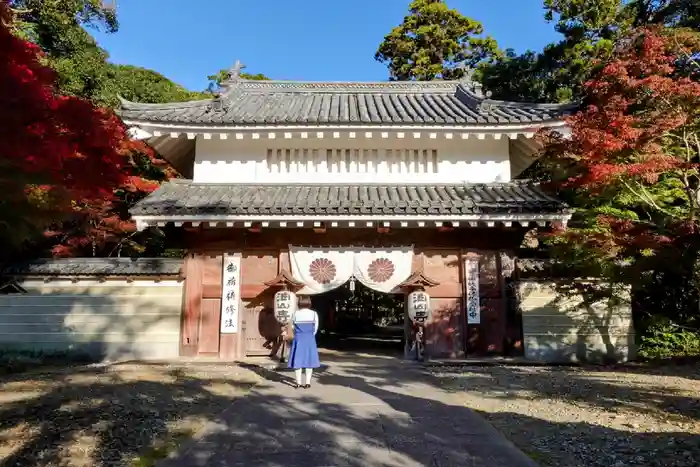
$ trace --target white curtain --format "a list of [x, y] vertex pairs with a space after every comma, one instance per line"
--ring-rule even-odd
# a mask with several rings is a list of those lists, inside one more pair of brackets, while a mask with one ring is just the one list
[[296, 280], [303, 282], [306, 286], [297, 294], [318, 294], [332, 290], [346, 283], [353, 276], [364, 285], [372, 289], [386, 293], [396, 292], [397, 286], [411, 275], [413, 252], [413, 246], [390, 248], [325, 248], [297, 247], [289, 245], [292, 274]]
[[411, 274], [413, 254], [413, 246], [386, 249], [380, 248], [355, 248], [353, 274], [356, 279], [364, 285], [377, 291], [387, 293], [396, 292], [397, 286], [408, 278]]
[[292, 274], [295, 279], [305, 284], [304, 288], [296, 293], [310, 295], [317, 294], [329, 291], [341, 286], [349, 280], [353, 273], [353, 250], [349, 248], [310, 248], [289, 246]]

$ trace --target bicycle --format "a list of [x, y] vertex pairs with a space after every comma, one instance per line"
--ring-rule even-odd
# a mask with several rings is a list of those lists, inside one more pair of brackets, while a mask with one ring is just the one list
[[416, 361], [424, 361], [424, 346], [423, 335], [424, 337], [423, 325], [419, 325], [415, 337], [415, 343]]

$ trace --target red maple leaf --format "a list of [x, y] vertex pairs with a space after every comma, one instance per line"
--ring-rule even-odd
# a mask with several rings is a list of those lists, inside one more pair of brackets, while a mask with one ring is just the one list
[[[637, 251], [648, 248], [661, 248], [673, 241], [669, 232], [680, 235], [696, 230], [697, 217], [700, 212], [698, 193], [700, 166], [700, 144], [696, 144], [698, 113], [700, 106], [700, 82], [690, 78], [700, 73], [692, 60], [700, 50], [698, 35], [692, 32], [659, 28], [642, 28], [634, 31], [618, 43], [614, 55], [585, 86], [587, 93], [585, 104], [580, 111], [568, 118], [572, 136], [567, 140], [551, 132], [541, 135], [545, 143], [545, 154], [565, 173], [559, 188], [571, 189], [583, 196], [604, 198], [612, 192], [634, 197], [645, 210], [664, 216], [663, 227], [648, 219], [633, 220], [612, 215], [599, 216], [595, 220], [598, 228], [587, 232], [573, 231], [559, 234], [569, 236], [571, 240], [615, 255], [621, 251]], [[664, 200], [674, 209], [679, 205], [688, 205], [687, 214], [672, 212], [655, 201], [652, 191], [656, 183], [670, 180], [682, 189], [676, 190], [684, 199]]]
[[[7, 2], [0, 1], [0, 114], [0, 159], [3, 165], [0, 171], [0, 187], [6, 200], [31, 200], [43, 209], [27, 214], [35, 224], [54, 225], [44, 233], [56, 242], [53, 252], [58, 255], [84, 254], [120, 244], [134, 233], [135, 225], [128, 217], [128, 207], [158, 187], [160, 181], [178, 175], [144, 143], [129, 139], [122, 123], [111, 110], [98, 108], [88, 100], [59, 94], [55, 86], [55, 75], [52, 69], [41, 62], [41, 52], [38, 47], [13, 35], [11, 30], [13, 17]], [[138, 172], [139, 158], [148, 158], [148, 164], [160, 171], [159, 180], [150, 180]], [[38, 212], [46, 215], [40, 218]]]
[[127, 174], [124, 168], [127, 162], [122, 145], [127, 139], [125, 129], [119, 120], [111, 111], [95, 107], [91, 102], [77, 97], [61, 95], [56, 89], [54, 71], [41, 62], [41, 52], [36, 46], [13, 35], [11, 29], [13, 17], [7, 2], [0, 2], [0, 110], [0, 159], [3, 165], [0, 187], [6, 199], [34, 198], [37, 203], [50, 198], [51, 207], [44, 210], [56, 213], [69, 213], [74, 200], [110, 198], [116, 187], [123, 183]]

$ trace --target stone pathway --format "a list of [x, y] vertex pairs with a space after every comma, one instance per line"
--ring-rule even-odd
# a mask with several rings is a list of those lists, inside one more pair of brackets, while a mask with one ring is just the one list
[[365, 355], [336, 354], [321, 356], [326, 367], [316, 371], [311, 389], [294, 389], [291, 385], [292, 373], [256, 369], [264, 381], [244, 399], [231, 406], [222, 416], [223, 423], [209, 426], [194, 440], [186, 445], [172, 458], [158, 465], [164, 467], [229, 466], [350, 467], [370, 466], [383, 467], [444, 466], [535, 467], [535, 463], [518, 450], [489, 424], [472, 411], [461, 406], [455, 397], [431, 384], [414, 365], [396, 359]]

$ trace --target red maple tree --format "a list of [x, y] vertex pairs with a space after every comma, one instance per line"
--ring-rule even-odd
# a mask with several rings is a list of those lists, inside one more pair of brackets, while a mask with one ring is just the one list
[[[42, 53], [38, 47], [14, 35], [12, 12], [7, 2], [0, 0], [0, 156], [0, 186], [4, 198], [0, 205], [0, 223], [6, 240], [14, 235], [13, 241], [19, 245], [33, 230], [47, 228], [46, 235], [53, 244], [52, 253], [61, 256], [112, 253], [130, 241], [135, 232], [135, 224], [129, 220], [128, 207], [158, 187], [158, 182], [176, 175], [146, 145], [129, 139], [122, 123], [111, 110], [98, 108], [89, 101], [81, 98], [61, 95], [55, 87], [55, 75], [52, 69], [41, 62]], [[19, 228], [19, 223], [33, 228]]]
[[[55, 229], [47, 231], [46, 235], [56, 240], [51, 252], [56, 256], [74, 256], [78, 255], [103, 256], [121, 255], [122, 249], [130, 253], [143, 251], [144, 246], [140, 244], [135, 224], [130, 218], [128, 209], [158, 187], [161, 181], [178, 176], [165, 161], [156, 157], [150, 148], [139, 142], [127, 142], [125, 150], [127, 151], [127, 166], [132, 174], [126, 177], [124, 183], [114, 189], [111, 197], [86, 199], [73, 205], [71, 217]], [[140, 172], [144, 162], [153, 173], [149, 175]]]
[[7, 3], [0, 1], [0, 120], [3, 160], [21, 166], [25, 172], [40, 174], [48, 184], [60, 186], [77, 197], [109, 196], [112, 188], [123, 181], [124, 175], [120, 169], [124, 163], [124, 158], [119, 149], [126, 136], [122, 125], [113, 113], [95, 107], [88, 100], [57, 94], [54, 84], [55, 75], [52, 70], [40, 62], [40, 50], [36, 46], [13, 35], [11, 29], [11, 12]]
[[[43, 205], [43, 212], [49, 214], [40, 221], [54, 220], [71, 211], [74, 203], [84, 200], [107, 200], [113, 196], [115, 187], [120, 186], [126, 178], [123, 144], [127, 137], [123, 125], [112, 112], [96, 107], [84, 99], [58, 94], [54, 84], [55, 76], [52, 70], [41, 62], [41, 52], [36, 46], [15, 36], [12, 30], [12, 12], [6, 2], [0, 2], [0, 142], [0, 161], [2, 165], [0, 184], [4, 198], [4, 225], [7, 232], [12, 230], [10, 218], [20, 218], [24, 214], [16, 212], [29, 205]], [[28, 219], [28, 223], [40, 220]]]
[[613, 256], [626, 249], [633, 248], [637, 250], [662, 247], [677, 237], [697, 232], [700, 209], [700, 86], [696, 78], [700, 68], [694, 60], [700, 50], [698, 35], [693, 31], [647, 28], [636, 30], [618, 43], [612, 60], [602, 66], [597, 76], [586, 84], [587, 100], [584, 107], [568, 120], [573, 132], [568, 140], [554, 134], [546, 135], [545, 155], [563, 177], [558, 180], [560, 188], [576, 191], [582, 210], [595, 220], [595, 227], [569, 231], [568, 240], [584, 241], [599, 250]]

